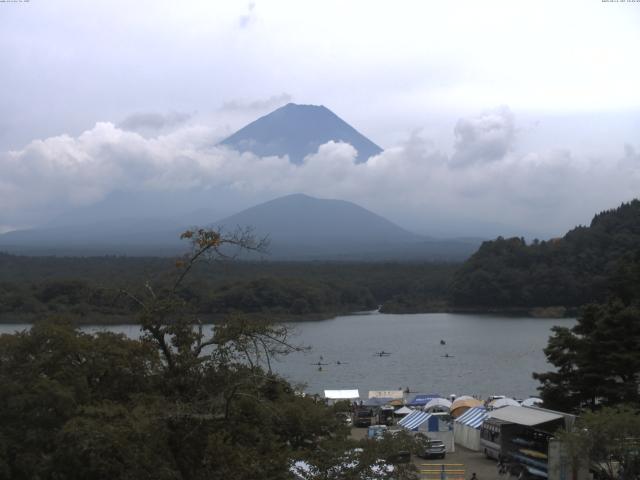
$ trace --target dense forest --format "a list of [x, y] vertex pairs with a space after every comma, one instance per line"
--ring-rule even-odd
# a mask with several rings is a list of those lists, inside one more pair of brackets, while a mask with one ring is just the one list
[[[428, 263], [274, 262], [220, 261], [206, 268], [197, 265], [181, 289], [180, 295], [189, 300], [198, 313], [213, 318], [235, 312], [269, 316], [278, 320], [327, 318], [335, 314], [374, 309], [383, 304], [386, 311], [417, 311], [442, 304], [446, 298], [448, 285], [458, 264]], [[135, 303], [121, 292], [127, 288], [147, 282], [159, 286], [176, 271], [176, 261], [165, 258], [124, 257], [30, 257], [0, 254], [0, 320], [7, 322], [33, 320], [52, 313], [70, 315], [78, 322], [127, 322], [136, 309]]]
[[547, 241], [534, 241], [528, 245], [523, 238], [498, 239], [483, 243], [480, 248], [455, 274], [450, 287], [450, 303], [457, 307], [543, 307], [554, 306], [577, 307], [592, 302], [605, 300], [611, 288], [610, 283], [617, 270], [624, 266], [625, 255], [640, 249], [640, 201], [634, 200], [615, 209], [597, 214], [588, 227], [580, 226], [568, 232], [564, 237]]
[[[640, 201], [636, 200], [596, 215], [589, 226], [576, 227], [561, 238], [528, 243], [522, 238], [501, 238], [483, 243], [478, 251], [462, 265], [451, 263], [365, 262], [318, 262], [218, 261], [214, 268], [195, 268], [179, 292], [198, 313], [214, 321], [225, 314], [241, 312], [257, 316], [266, 315], [275, 320], [321, 319], [348, 312], [374, 309], [381, 305], [381, 311], [391, 313], [410, 313], [440, 311], [497, 310], [526, 311], [542, 307], [567, 307], [572, 314], [579, 306], [607, 299], [617, 272], [625, 266], [625, 255], [640, 249]], [[176, 261], [165, 258], [141, 257], [26, 257], [0, 253], [0, 322], [31, 321], [53, 313], [69, 315], [77, 322], [96, 323], [129, 322], [136, 309], [135, 303], [122, 292], [130, 286], [145, 283], [160, 285], [176, 271]]]
[[[204, 332], [180, 289], [208, 252], [215, 258], [217, 246], [233, 240], [206, 231], [197, 236], [192, 255], [177, 267], [169, 282], [157, 287], [147, 284], [131, 285], [126, 294], [138, 304], [136, 319], [142, 330], [141, 338], [133, 340], [107, 331], [91, 335], [80, 331], [63, 317], [36, 323], [33, 328], [0, 338], [0, 479], [25, 480], [201, 479], [348, 480], [417, 478], [415, 466], [400, 462], [400, 452], [416, 452], [425, 446], [409, 435], [387, 436], [381, 441], [351, 439], [343, 418], [335, 415], [350, 408], [349, 402], [331, 407], [313, 396], [305, 396], [271, 370], [271, 360], [301, 348], [290, 342], [287, 327], [240, 316], [229, 316], [212, 332]], [[249, 237], [240, 240], [248, 249], [255, 247]]]

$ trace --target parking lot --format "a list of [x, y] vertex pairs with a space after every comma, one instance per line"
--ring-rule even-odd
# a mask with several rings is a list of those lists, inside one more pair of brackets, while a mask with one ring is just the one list
[[459, 479], [469, 480], [474, 472], [479, 480], [494, 480], [499, 478], [495, 460], [486, 459], [483, 454], [460, 447], [456, 446], [456, 451], [452, 453], [447, 453], [445, 460], [425, 460], [413, 455], [412, 460], [417, 467], [420, 474], [419, 478], [437, 480], [441, 479], [441, 472], [443, 463], [447, 473], [445, 478], [448, 480]]
[[[488, 480], [507, 479], [498, 475], [496, 460], [487, 459], [482, 453], [472, 451], [456, 445], [456, 451], [452, 453], [447, 453], [444, 460], [438, 459], [426, 460], [412, 454], [412, 461], [416, 466], [419, 472], [419, 478], [426, 480], [439, 480], [443, 478], [447, 480], [469, 480], [474, 472], [479, 480]], [[367, 434], [367, 428], [357, 428], [355, 427], [351, 429], [351, 438], [358, 439], [365, 438]], [[441, 477], [441, 472], [443, 463], [447, 472], [445, 477]]]

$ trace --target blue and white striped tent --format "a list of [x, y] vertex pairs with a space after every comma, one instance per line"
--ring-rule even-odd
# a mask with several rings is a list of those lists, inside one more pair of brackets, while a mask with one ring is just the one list
[[455, 443], [475, 451], [480, 451], [480, 428], [485, 419], [488, 417], [488, 411], [483, 407], [475, 407], [468, 410], [454, 421], [454, 439]]
[[429, 413], [417, 410], [416, 410], [406, 416], [398, 422], [400, 426], [408, 430], [416, 431], [423, 425], [428, 422], [427, 429], [430, 430], [431, 424], [435, 421], [437, 430], [437, 418], [434, 417], [430, 423], [430, 419], [434, 416]]
[[483, 407], [475, 407], [470, 409], [462, 415], [454, 420], [456, 422], [471, 427], [478, 430], [486, 418], [487, 418], [488, 414], [487, 410]]

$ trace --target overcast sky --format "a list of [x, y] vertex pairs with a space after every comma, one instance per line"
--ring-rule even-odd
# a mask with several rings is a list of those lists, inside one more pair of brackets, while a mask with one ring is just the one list
[[[430, 220], [447, 217], [459, 222], [502, 223], [552, 236], [590, 219], [593, 213], [637, 196], [640, 186], [640, 61], [640, 3], [610, 3], [599, 0], [555, 1], [277, 2], [103, 1], [81, 2], [32, 0], [27, 3], [0, 3], [0, 73], [0, 230], [40, 224], [71, 209], [93, 205], [117, 191], [187, 192], [191, 189], [215, 189], [228, 211], [283, 194], [300, 192], [355, 201], [415, 230], [428, 233]], [[215, 143], [246, 123], [290, 101], [325, 105], [387, 151], [363, 165], [355, 165], [348, 146], [328, 145], [301, 167], [293, 167], [283, 159], [262, 159], [216, 150]]]

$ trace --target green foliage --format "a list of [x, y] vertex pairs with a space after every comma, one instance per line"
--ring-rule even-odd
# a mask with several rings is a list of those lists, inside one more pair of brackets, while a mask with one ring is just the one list
[[542, 384], [540, 388], [541, 394], [547, 406], [561, 410], [578, 411], [583, 408], [597, 408], [602, 405], [615, 405], [621, 403], [632, 403], [640, 406], [640, 309], [634, 305], [626, 306], [617, 300], [604, 305], [591, 305], [585, 308], [574, 328], [554, 327], [553, 334], [545, 351], [548, 361], [558, 369], [552, 372], [534, 374], [534, 378], [538, 379]]
[[150, 374], [159, 363], [157, 353], [145, 345], [114, 334], [101, 334], [94, 336], [83, 334], [62, 322], [36, 324], [29, 332], [0, 336], [0, 423], [2, 427], [2, 437], [6, 440], [7, 478], [48, 478], [46, 472], [55, 471], [55, 453], [59, 447], [60, 433], [85, 405], [115, 402], [128, 403], [132, 397], [150, 387], [155, 381], [154, 375]]
[[634, 200], [613, 210], [603, 212], [595, 216], [589, 227], [577, 227], [566, 234], [563, 238], [546, 241], [535, 241], [529, 245], [521, 238], [505, 239], [501, 237], [494, 241], [483, 243], [479, 250], [457, 271], [451, 286], [450, 299], [455, 306], [470, 307], [541, 307], [561, 305], [568, 307], [576, 307], [596, 301], [603, 301], [608, 295], [608, 279], [615, 274], [622, 259], [629, 253], [640, 249], [640, 200]]
[[545, 352], [549, 362], [556, 367], [556, 371], [533, 374], [542, 384], [540, 389], [546, 405], [563, 410], [579, 411], [584, 408], [595, 409], [605, 405], [613, 406], [622, 402], [640, 406], [640, 252], [626, 254], [620, 261], [610, 279], [608, 292], [610, 297], [606, 303], [591, 304], [583, 308], [577, 323], [572, 329], [555, 327]]
[[570, 455], [575, 461], [581, 458], [588, 458], [590, 462], [590, 469], [594, 472], [597, 479], [613, 480], [622, 478], [627, 479], [637, 478], [640, 474], [640, 413], [637, 408], [623, 407], [614, 408], [604, 408], [596, 412], [587, 412], [579, 418], [576, 426], [569, 432], [564, 432], [559, 435]]
[[[372, 309], [383, 303], [385, 312], [428, 311], [444, 302], [456, 264], [416, 263], [243, 262], [221, 262], [216, 269], [202, 268], [196, 264], [182, 283], [178, 293], [195, 311], [214, 320], [226, 314], [238, 312], [259, 316], [266, 315], [285, 320], [326, 318], [337, 314]], [[22, 257], [0, 253], [0, 320], [7, 322], [34, 321], [48, 315], [64, 315], [79, 323], [116, 323], [131, 322], [140, 306], [120, 291], [148, 282], [159, 292], [175, 272], [175, 261], [159, 258], [98, 257]]]
[[419, 452], [421, 442], [407, 432], [402, 431], [395, 434], [385, 434], [382, 438], [372, 439], [353, 440], [346, 442], [325, 441], [316, 449], [304, 458], [305, 468], [298, 467], [296, 479], [304, 480], [380, 480], [392, 478], [396, 480], [415, 480], [419, 478], [416, 466], [412, 463], [400, 463], [396, 461], [398, 454], [402, 452]]
[[[291, 463], [296, 459], [317, 460], [319, 465], [337, 465], [336, 452], [346, 453], [355, 446], [331, 407], [295, 393], [288, 383], [271, 372], [271, 359], [299, 348], [290, 343], [286, 327], [240, 316], [230, 316], [210, 333], [203, 328], [190, 300], [183, 295], [182, 285], [196, 264], [207, 257], [219, 258], [222, 254], [217, 248], [229, 245], [252, 249], [261, 248], [249, 234], [224, 236], [201, 230], [186, 237], [193, 241], [193, 250], [163, 282], [121, 292], [136, 306], [143, 334], [140, 341], [109, 333], [85, 334], [64, 320], [41, 321], [26, 332], [0, 336], [0, 479], [102, 480], [129, 479], [291, 479]], [[49, 298], [69, 297], [84, 288], [73, 282], [49, 290]], [[365, 455], [382, 456], [379, 446], [365, 446]], [[330, 478], [365, 478], [339, 472]], [[321, 469], [310, 480], [327, 477], [327, 470]], [[378, 478], [389, 478], [387, 472]]]

